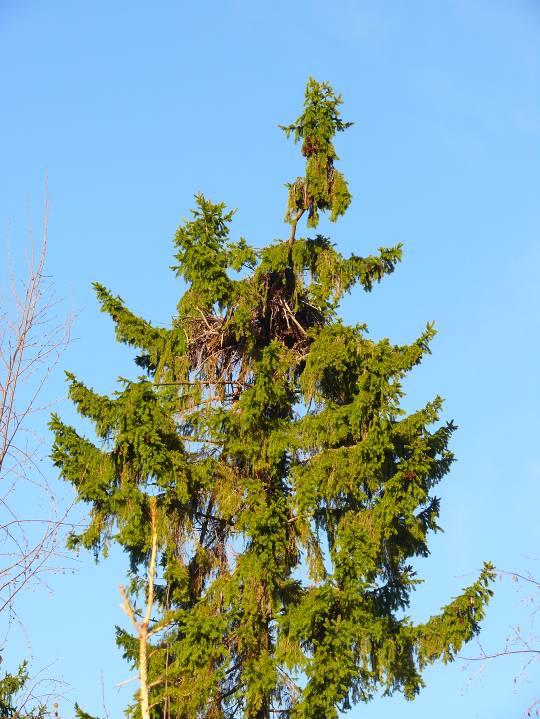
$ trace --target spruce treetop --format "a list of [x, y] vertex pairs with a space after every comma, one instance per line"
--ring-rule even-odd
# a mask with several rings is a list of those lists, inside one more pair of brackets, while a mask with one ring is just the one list
[[114, 541], [129, 554], [131, 584], [121, 592], [136, 634], [117, 627], [117, 641], [127, 660], [139, 671], [140, 687], [130, 716], [193, 719], [269, 719], [277, 715], [294, 719], [331, 719], [355, 703], [400, 690], [411, 700], [423, 686], [422, 669], [436, 660], [451, 661], [462, 646], [478, 632], [491, 592], [492, 566], [486, 563], [477, 580], [424, 623], [414, 623], [406, 614], [418, 579], [416, 559], [429, 555], [429, 535], [439, 529], [440, 500], [433, 492], [454, 461], [449, 444], [455, 425], [439, 421], [443, 401], [438, 397], [409, 415], [401, 407], [403, 379], [427, 354], [435, 330], [431, 324], [409, 345], [369, 339], [365, 324], [347, 326], [338, 316], [340, 298], [358, 285], [366, 292], [396, 268], [402, 246], [381, 248], [375, 255], [345, 257], [325, 236], [296, 237], [298, 223], [305, 214], [308, 228], [316, 227], [322, 211], [337, 221], [352, 201], [345, 178], [335, 168], [334, 136], [351, 125], [340, 118], [341, 99], [328, 84], [309, 79], [303, 112], [295, 123], [282, 129], [302, 145], [306, 174], [290, 184], [286, 219], [291, 229], [288, 237], [258, 249], [229, 236], [233, 212], [199, 194], [191, 218], [181, 225], [175, 237], [175, 271], [187, 284], [169, 328], [160, 328], [139, 317], [102, 285], [94, 285], [102, 308], [115, 322], [117, 339], [137, 349], [136, 363], [145, 373], [135, 381], [122, 380], [115, 396], [103, 396], [68, 374], [70, 396], [81, 415], [93, 421], [98, 441], [85, 437], [54, 415], [54, 462], [89, 509], [88, 527], [71, 538], [71, 545], [103, 552]]
[[306, 160], [306, 174], [289, 185], [289, 195], [286, 221], [292, 224], [297, 222], [304, 212], [308, 212], [308, 227], [315, 228], [318, 224], [320, 211], [330, 211], [330, 219], [334, 221], [346, 212], [351, 200], [347, 183], [342, 174], [334, 168], [334, 161], [338, 159], [332, 141], [336, 132], [341, 132], [350, 127], [353, 123], [343, 122], [339, 109], [343, 99], [335, 94], [329, 83], [319, 83], [311, 77], [307, 84], [305, 96], [304, 111], [293, 125], [281, 126], [288, 138], [293, 132], [295, 142], [302, 142], [302, 153]]

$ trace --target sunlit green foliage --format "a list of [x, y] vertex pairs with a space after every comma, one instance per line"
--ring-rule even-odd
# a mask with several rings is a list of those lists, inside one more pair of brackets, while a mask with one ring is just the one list
[[351, 199], [347, 183], [342, 174], [334, 168], [334, 161], [338, 159], [333, 143], [334, 133], [343, 131], [350, 127], [352, 123], [342, 121], [339, 108], [342, 103], [341, 96], [336, 96], [329, 83], [319, 83], [311, 77], [306, 88], [304, 111], [295, 123], [282, 127], [287, 137], [293, 132], [295, 142], [302, 142], [302, 153], [306, 159], [306, 174], [289, 185], [289, 199], [286, 220], [291, 221], [299, 212], [308, 211], [308, 227], [317, 227], [319, 220], [319, 212], [329, 210], [333, 222], [348, 209]]
[[7, 672], [0, 679], [0, 719], [44, 719], [50, 715], [46, 706], [34, 697], [32, 689], [32, 681], [29, 675], [27, 662], [23, 662], [19, 667], [16, 674], [12, 674]]
[[[276, 713], [292, 719], [332, 719], [338, 712], [377, 694], [401, 691], [412, 699], [422, 687], [421, 669], [436, 660], [449, 661], [478, 631], [490, 594], [491, 565], [485, 565], [477, 581], [425, 623], [416, 624], [406, 615], [412, 592], [418, 583], [416, 558], [428, 556], [428, 536], [438, 530], [439, 500], [433, 491], [454, 460], [448, 445], [455, 425], [438, 423], [442, 405], [439, 397], [408, 416], [401, 407], [403, 377], [423, 360], [435, 331], [431, 324], [408, 346], [370, 339], [365, 325], [346, 326], [337, 316], [339, 299], [357, 285], [369, 292], [401, 259], [401, 246], [380, 249], [377, 255], [344, 257], [325, 236], [295, 238], [296, 225], [305, 212], [308, 226], [315, 227], [323, 211], [334, 221], [347, 210], [351, 198], [344, 177], [335, 170], [334, 134], [350, 127], [339, 116], [340, 99], [328, 84], [309, 80], [303, 114], [284, 130], [302, 144], [307, 173], [290, 184], [287, 217], [292, 235], [259, 249], [229, 238], [233, 213], [198, 194], [192, 216], [177, 231], [175, 272], [187, 285], [169, 329], [159, 328], [131, 313], [122, 301], [100, 285], [95, 286], [102, 309], [114, 319], [118, 340], [138, 349], [137, 363], [147, 374], [133, 381], [122, 379], [114, 397], [101, 396], [69, 374], [70, 396], [81, 415], [93, 421], [97, 440], [92, 442], [54, 416], [54, 462], [90, 510], [88, 528], [71, 538], [72, 545], [105, 552], [114, 541], [131, 557], [131, 597], [144, 595], [150, 548], [150, 497], [157, 500], [160, 561], [153, 618], [149, 673], [154, 717], [267, 719]], [[137, 640], [119, 627], [116, 638], [129, 663], [138, 665]]]

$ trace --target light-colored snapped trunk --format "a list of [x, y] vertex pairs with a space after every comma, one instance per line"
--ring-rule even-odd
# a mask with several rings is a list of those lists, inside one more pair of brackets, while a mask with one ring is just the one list
[[150, 719], [150, 709], [148, 675], [148, 646], [149, 626], [154, 598], [154, 585], [157, 551], [157, 523], [155, 498], [151, 498], [150, 502], [151, 522], [151, 553], [148, 571], [147, 598], [144, 618], [140, 621], [136, 619], [135, 613], [124, 586], [120, 586], [120, 592], [124, 601], [121, 607], [128, 615], [135, 629], [139, 643], [139, 660], [138, 664], [140, 688], [139, 697], [142, 719]]

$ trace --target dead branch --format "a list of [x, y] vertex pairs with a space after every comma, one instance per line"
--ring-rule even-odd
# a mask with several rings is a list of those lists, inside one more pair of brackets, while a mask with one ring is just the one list
[[150, 719], [150, 714], [148, 672], [148, 638], [150, 633], [149, 628], [152, 609], [154, 601], [154, 587], [157, 552], [157, 511], [155, 498], [151, 496], [150, 501], [151, 535], [151, 552], [148, 570], [146, 608], [142, 622], [135, 617], [137, 613], [129, 598], [125, 588], [122, 584], [119, 589], [123, 599], [121, 606], [122, 610], [128, 615], [137, 635], [139, 643], [139, 680], [140, 686], [139, 697], [142, 719]]

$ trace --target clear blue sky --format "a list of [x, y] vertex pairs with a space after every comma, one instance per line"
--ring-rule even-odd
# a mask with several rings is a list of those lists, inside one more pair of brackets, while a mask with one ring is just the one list
[[[97, 279], [125, 298], [131, 308], [157, 323], [168, 323], [182, 289], [169, 270], [174, 229], [187, 214], [196, 190], [238, 209], [234, 230], [258, 246], [284, 234], [285, 183], [301, 171], [300, 154], [276, 127], [298, 116], [307, 76], [330, 81], [345, 97], [344, 116], [356, 125], [339, 139], [338, 151], [355, 199], [351, 210], [337, 226], [323, 226], [344, 251], [364, 253], [398, 241], [404, 242], [404, 264], [368, 297], [357, 292], [343, 303], [347, 322], [368, 322], [372, 335], [402, 342], [415, 338], [427, 320], [435, 320], [439, 333], [430, 358], [409, 379], [406, 407], [414, 408], [438, 393], [447, 398], [446, 412], [460, 427], [452, 446], [460, 460], [440, 487], [444, 533], [434, 538], [432, 556], [419, 567], [428, 582], [418, 590], [413, 616], [426, 617], [471, 580], [485, 558], [505, 569], [540, 571], [538, 518], [540, 462], [538, 450], [540, 282], [540, 3], [536, 0], [339, 0], [332, 2], [223, 0], [205, 3], [128, 0], [0, 0], [0, 179], [2, 248], [10, 226], [11, 242], [23, 244], [27, 237], [26, 198], [38, 218], [42, 205], [44, 172], [48, 168], [51, 205], [49, 267], [59, 295], [73, 299], [79, 314], [64, 365], [100, 391], [112, 391], [116, 376], [132, 374], [129, 351], [115, 345], [110, 321], [98, 312], [89, 284]], [[91, 557], [81, 556], [78, 574], [51, 578], [53, 592], [26, 595], [20, 609], [37, 667], [49, 664], [73, 686], [72, 695], [91, 713], [102, 713], [101, 672], [111, 717], [119, 717], [134, 685], [118, 693], [114, 686], [129, 675], [114, 644], [113, 624], [122, 622], [117, 588], [126, 567], [121, 556], [95, 566]], [[435, 667], [426, 674], [428, 686], [412, 705], [397, 697], [354, 708], [351, 717], [517, 718], [540, 691], [538, 665], [514, 685], [520, 664], [504, 657], [471, 679], [478, 666]], [[501, 648], [510, 626], [528, 616], [509, 582], [501, 582], [487, 619], [482, 640], [487, 651]], [[14, 634], [5, 659], [9, 665], [28, 650]], [[60, 371], [47, 389], [52, 398], [66, 394]], [[66, 403], [61, 410], [67, 419], [73, 416]]]

